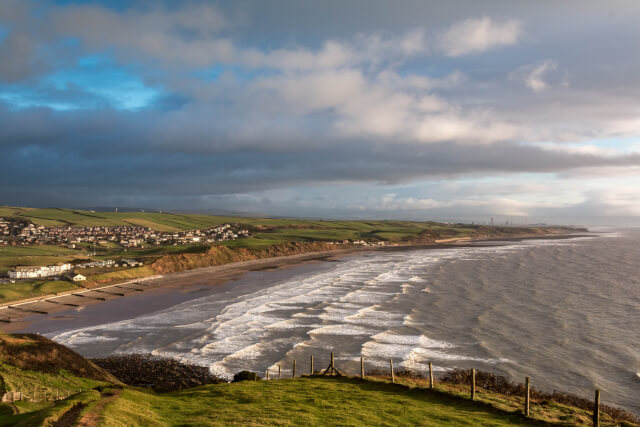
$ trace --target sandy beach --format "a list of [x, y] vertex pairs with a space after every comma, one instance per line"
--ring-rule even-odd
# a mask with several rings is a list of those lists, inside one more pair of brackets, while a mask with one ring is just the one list
[[59, 295], [33, 299], [28, 302], [15, 302], [4, 305], [0, 310], [0, 330], [7, 333], [18, 332], [38, 332], [32, 326], [33, 322], [41, 326], [45, 320], [68, 323], [76, 321], [76, 317], [73, 313], [86, 307], [117, 299], [117, 304], [109, 304], [109, 311], [94, 310], [98, 315], [100, 321], [108, 322], [127, 316], [133, 316], [146, 313], [158, 308], [179, 303], [197, 297], [209, 287], [218, 286], [240, 278], [250, 272], [267, 271], [287, 269], [306, 263], [326, 262], [353, 255], [376, 251], [405, 251], [431, 249], [462, 248], [478, 244], [501, 245], [510, 242], [533, 239], [558, 239], [579, 237], [584, 234], [567, 234], [569, 235], [524, 236], [473, 240], [461, 239], [457, 241], [451, 240], [437, 244], [347, 248], [343, 249], [245, 261], [178, 272], [149, 280], [132, 281], [81, 291], [74, 291]]

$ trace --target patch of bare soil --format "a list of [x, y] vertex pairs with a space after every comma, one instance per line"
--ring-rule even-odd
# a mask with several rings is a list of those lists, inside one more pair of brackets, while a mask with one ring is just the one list
[[74, 425], [79, 415], [82, 410], [86, 405], [82, 403], [78, 403], [75, 405], [61, 416], [53, 425], [56, 427], [70, 427]]
[[111, 393], [103, 393], [102, 396], [103, 398], [92, 407], [91, 411], [83, 415], [77, 422], [76, 426], [87, 427], [92, 427], [97, 426], [101, 415], [103, 410], [106, 405], [119, 397], [122, 391], [123, 390], [118, 389]]

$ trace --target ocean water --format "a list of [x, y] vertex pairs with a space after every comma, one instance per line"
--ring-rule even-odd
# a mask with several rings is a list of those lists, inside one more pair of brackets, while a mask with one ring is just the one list
[[601, 388], [603, 401], [640, 414], [640, 230], [627, 229], [595, 233], [594, 237], [483, 244], [462, 248], [365, 253], [332, 262], [297, 267], [285, 272], [255, 272], [206, 295], [130, 319], [47, 334], [53, 339], [91, 357], [117, 353], [148, 352], [210, 367], [214, 373], [228, 378], [240, 370], [264, 371], [270, 369], [273, 377], [279, 364], [287, 376], [296, 358], [298, 372], [307, 373], [311, 354], [315, 356], [315, 369], [327, 367], [331, 350], [335, 352], [338, 369], [358, 374], [360, 355], [365, 357], [367, 368], [387, 369], [391, 357], [396, 367], [424, 373], [430, 360], [439, 371], [455, 368], [475, 368], [509, 376], [520, 383], [529, 375], [535, 388], [568, 391], [590, 399], [595, 388]]

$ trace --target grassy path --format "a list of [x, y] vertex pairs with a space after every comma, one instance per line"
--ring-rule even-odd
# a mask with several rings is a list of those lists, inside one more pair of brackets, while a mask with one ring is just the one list
[[106, 405], [120, 397], [122, 390], [117, 389], [110, 393], [105, 393], [101, 394], [101, 399], [87, 407], [80, 415], [80, 417], [74, 425], [80, 427], [94, 427], [98, 425], [102, 415], [102, 413]]

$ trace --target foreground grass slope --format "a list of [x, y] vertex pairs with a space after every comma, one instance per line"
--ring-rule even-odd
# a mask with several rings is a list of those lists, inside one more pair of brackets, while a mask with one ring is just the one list
[[[166, 394], [157, 394], [148, 390], [135, 388], [111, 389], [107, 387], [80, 392], [64, 400], [37, 407], [20, 407], [21, 413], [10, 415], [4, 405], [0, 405], [0, 425], [16, 425], [20, 426], [53, 425], [64, 417], [71, 425], [89, 417], [99, 426], [184, 426], [273, 425], [339, 425], [350, 426], [373, 425], [477, 426], [544, 425], [569, 426], [590, 424], [591, 414], [587, 411], [549, 401], [533, 402], [531, 418], [522, 416], [522, 399], [479, 390], [475, 401], [469, 400], [466, 387], [442, 384], [431, 390], [413, 380], [394, 384], [384, 378], [322, 377], [303, 378], [266, 381], [247, 381], [239, 383], [208, 385]], [[601, 426], [638, 426], [628, 422], [615, 422], [603, 413]]]
[[[589, 423], [591, 415], [589, 411], [547, 400], [531, 402], [531, 419], [522, 415], [522, 398], [479, 389], [475, 402], [468, 399], [468, 385], [437, 384], [435, 390], [428, 389], [425, 379], [398, 376], [394, 385], [387, 377], [373, 376], [362, 379], [354, 377], [307, 377], [292, 379], [213, 384], [167, 393], [156, 393], [149, 389], [125, 386], [110, 374], [67, 348], [45, 338], [33, 335], [0, 335], [0, 391], [21, 391], [33, 401], [0, 404], [0, 425], [23, 426], [83, 425], [120, 426], [315, 425], [404, 425], [451, 426], [562, 425], [577, 425]], [[606, 414], [602, 414], [602, 425], [638, 426], [627, 422], [615, 422]], [[57, 395], [69, 396], [60, 400], [50, 400]], [[39, 399], [32, 399], [35, 390]], [[49, 400], [41, 399], [46, 392]]]
[[[275, 425], [336, 425], [353, 426], [370, 425], [481, 426], [534, 425], [555, 425], [564, 426], [590, 424], [591, 414], [586, 411], [549, 401], [532, 403], [532, 417], [526, 419], [522, 414], [522, 399], [479, 390], [475, 401], [470, 401], [465, 387], [440, 383], [433, 391], [415, 380], [400, 381], [393, 385], [387, 378], [319, 377], [302, 378], [270, 381], [249, 381], [238, 383], [209, 385], [167, 394], [155, 394], [139, 390], [125, 389], [119, 397], [107, 404], [101, 414], [100, 426], [154, 425], [179, 426]], [[613, 422], [606, 414], [601, 417], [602, 426], [633, 426], [632, 422]]]
[[302, 378], [291, 380], [246, 382], [205, 386], [164, 395], [156, 395], [126, 389], [121, 398], [106, 406], [103, 416], [103, 425], [153, 425], [160, 422], [165, 425], [392, 425], [495, 425], [537, 425], [517, 414], [505, 411], [480, 403], [468, 401], [448, 394], [376, 381], [364, 381], [352, 378]]

